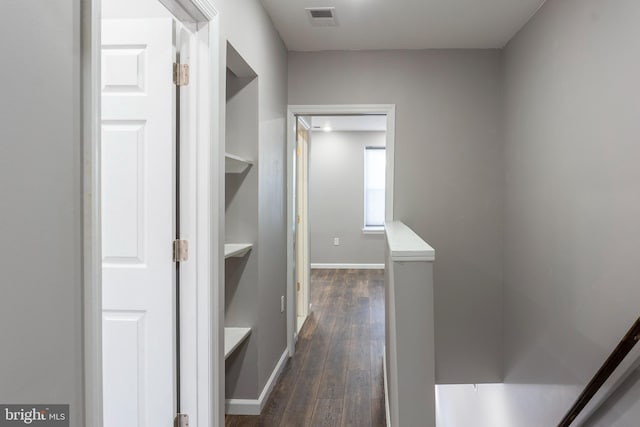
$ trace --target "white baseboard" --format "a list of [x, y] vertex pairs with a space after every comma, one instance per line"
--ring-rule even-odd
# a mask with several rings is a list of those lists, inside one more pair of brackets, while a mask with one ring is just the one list
[[264, 387], [258, 399], [226, 399], [225, 404], [225, 413], [232, 415], [260, 415], [260, 414], [270, 395], [283, 369], [288, 357], [288, 351], [286, 348]]
[[384, 269], [384, 263], [380, 264], [357, 264], [335, 263], [311, 263], [311, 269]]
[[387, 371], [386, 356], [386, 350], [383, 345], [383, 373], [384, 387], [385, 407], [386, 427], [391, 427], [390, 412], [389, 400], [388, 383]]

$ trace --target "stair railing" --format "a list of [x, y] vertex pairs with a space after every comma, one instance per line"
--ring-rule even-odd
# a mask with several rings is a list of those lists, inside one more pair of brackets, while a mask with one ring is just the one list
[[638, 318], [617, 346], [590, 381], [557, 427], [567, 427], [571, 425], [576, 418], [591, 400], [598, 391], [640, 340], [640, 318]]

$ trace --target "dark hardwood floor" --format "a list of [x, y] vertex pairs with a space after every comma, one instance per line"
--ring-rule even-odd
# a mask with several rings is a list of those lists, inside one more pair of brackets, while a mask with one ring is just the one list
[[376, 427], [385, 425], [382, 359], [384, 340], [384, 274], [382, 270], [312, 270], [311, 291], [312, 312], [300, 333], [295, 356], [288, 361], [261, 415], [257, 416], [226, 416], [226, 426], [258, 427], [351, 426]]

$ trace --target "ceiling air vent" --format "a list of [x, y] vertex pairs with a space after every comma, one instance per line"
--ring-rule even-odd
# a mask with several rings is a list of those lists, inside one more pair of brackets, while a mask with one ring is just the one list
[[333, 10], [331, 9], [309, 9], [309, 12], [312, 18], [333, 18]]
[[337, 26], [338, 24], [334, 7], [314, 7], [312, 8], [307, 8], [305, 9], [313, 26]]

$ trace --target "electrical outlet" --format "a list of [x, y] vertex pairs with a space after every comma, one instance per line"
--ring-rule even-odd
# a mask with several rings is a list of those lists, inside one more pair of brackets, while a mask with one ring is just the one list
[[340, 241], [339, 237], [334, 237], [334, 246], [338, 246], [340, 245]]
[[284, 313], [285, 309], [285, 296], [281, 296], [281, 313]]

